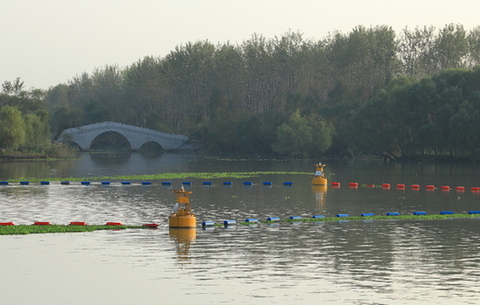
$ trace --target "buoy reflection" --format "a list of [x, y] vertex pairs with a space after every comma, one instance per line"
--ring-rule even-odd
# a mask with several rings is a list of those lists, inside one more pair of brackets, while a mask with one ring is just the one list
[[176, 250], [178, 257], [179, 261], [184, 263], [188, 262], [190, 258], [189, 253], [190, 245], [195, 241], [196, 237], [196, 228], [169, 228], [169, 234], [171, 239], [175, 242]]
[[326, 195], [327, 193], [327, 186], [325, 185], [312, 185], [312, 191], [314, 192], [316, 201], [317, 203], [320, 207], [323, 212], [325, 208]]

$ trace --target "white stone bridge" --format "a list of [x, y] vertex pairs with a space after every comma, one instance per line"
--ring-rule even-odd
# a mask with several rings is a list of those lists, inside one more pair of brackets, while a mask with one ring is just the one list
[[168, 151], [180, 149], [192, 149], [191, 145], [187, 144], [188, 137], [183, 135], [169, 134], [145, 128], [113, 122], [104, 122], [71, 128], [62, 131], [57, 141], [70, 142], [76, 143], [80, 147], [82, 151], [88, 151], [96, 137], [106, 132], [115, 132], [125, 137], [129, 143], [132, 150], [138, 150], [145, 144], [149, 142], [155, 143], [161, 146], [163, 150]]

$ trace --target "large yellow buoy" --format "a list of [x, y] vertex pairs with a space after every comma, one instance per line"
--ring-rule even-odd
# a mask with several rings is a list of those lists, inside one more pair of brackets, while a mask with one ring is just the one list
[[319, 162], [318, 164], [315, 164], [316, 170], [315, 175], [312, 179], [312, 185], [325, 186], [328, 184], [328, 180], [325, 175], [324, 172], [324, 168], [326, 165]]
[[186, 191], [182, 186], [182, 190], [175, 190], [174, 193], [176, 193], [177, 198], [175, 203], [174, 210], [169, 217], [169, 228], [196, 228], [196, 218], [195, 214], [191, 211], [191, 207], [189, 199], [189, 195], [193, 192], [189, 191]]

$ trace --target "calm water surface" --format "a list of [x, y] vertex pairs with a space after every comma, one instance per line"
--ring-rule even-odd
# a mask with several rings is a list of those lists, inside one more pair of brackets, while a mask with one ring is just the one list
[[[0, 220], [24, 224], [40, 221], [64, 224], [74, 221], [85, 221], [94, 225], [116, 220], [127, 224], [160, 223], [159, 229], [16, 236], [0, 236], [0, 289], [3, 302], [7, 304], [137, 304], [145, 302], [156, 304], [236, 304], [243, 302], [262, 304], [477, 304], [480, 296], [480, 219], [368, 221], [329, 222], [221, 227], [191, 230], [170, 230], [165, 223], [174, 201], [172, 190], [180, 187], [183, 180], [172, 180], [172, 187], [164, 187], [159, 180], [146, 187], [136, 180], [129, 186], [113, 181], [109, 187], [94, 183], [87, 187], [74, 182], [67, 186], [54, 181], [49, 186], [12, 184], [0, 187]], [[310, 175], [270, 175], [246, 179], [254, 186], [246, 187], [241, 179], [211, 180], [212, 186], [203, 186], [201, 180], [193, 180], [191, 201], [199, 222], [207, 220], [218, 222], [229, 219], [255, 218], [324, 215], [398, 212], [408, 215], [417, 210], [432, 214], [446, 209], [459, 213], [480, 209], [480, 194], [469, 191], [470, 186], [480, 186], [480, 167], [476, 165], [390, 164], [371, 162], [329, 162], [326, 169], [331, 181], [342, 182], [342, 188], [325, 190], [314, 188], [309, 183]], [[91, 177], [176, 172], [292, 171], [314, 172], [311, 162], [201, 160], [187, 155], [168, 155], [149, 159], [138, 155], [110, 158], [85, 154], [80, 161], [41, 163], [0, 163], [0, 180], [26, 177]], [[449, 191], [405, 190], [360, 187], [356, 189], [348, 188], [348, 182], [405, 184], [465, 186], [466, 192]], [[224, 188], [222, 181], [233, 181], [233, 186]], [[282, 186], [285, 181], [294, 182], [292, 187]], [[265, 181], [274, 183], [271, 187], [262, 186]]]

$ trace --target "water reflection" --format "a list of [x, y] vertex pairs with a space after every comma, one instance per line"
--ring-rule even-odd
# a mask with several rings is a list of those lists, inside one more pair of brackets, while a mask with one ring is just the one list
[[327, 190], [328, 189], [326, 185], [312, 185], [312, 191], [313, 191], [315, 195], [315, 199], [320, 209], [320, 211], [325, 211], [325, 205]]
[[169, 232], [170, 238], [174, 241], [178, 258], [179, 263], [186, 264], [184, 263], [189, 263], [190, 258], [189, 253], [190, 248], [191, 244], [195, 242], [196, 236], [196, 228], [169, 228]]

